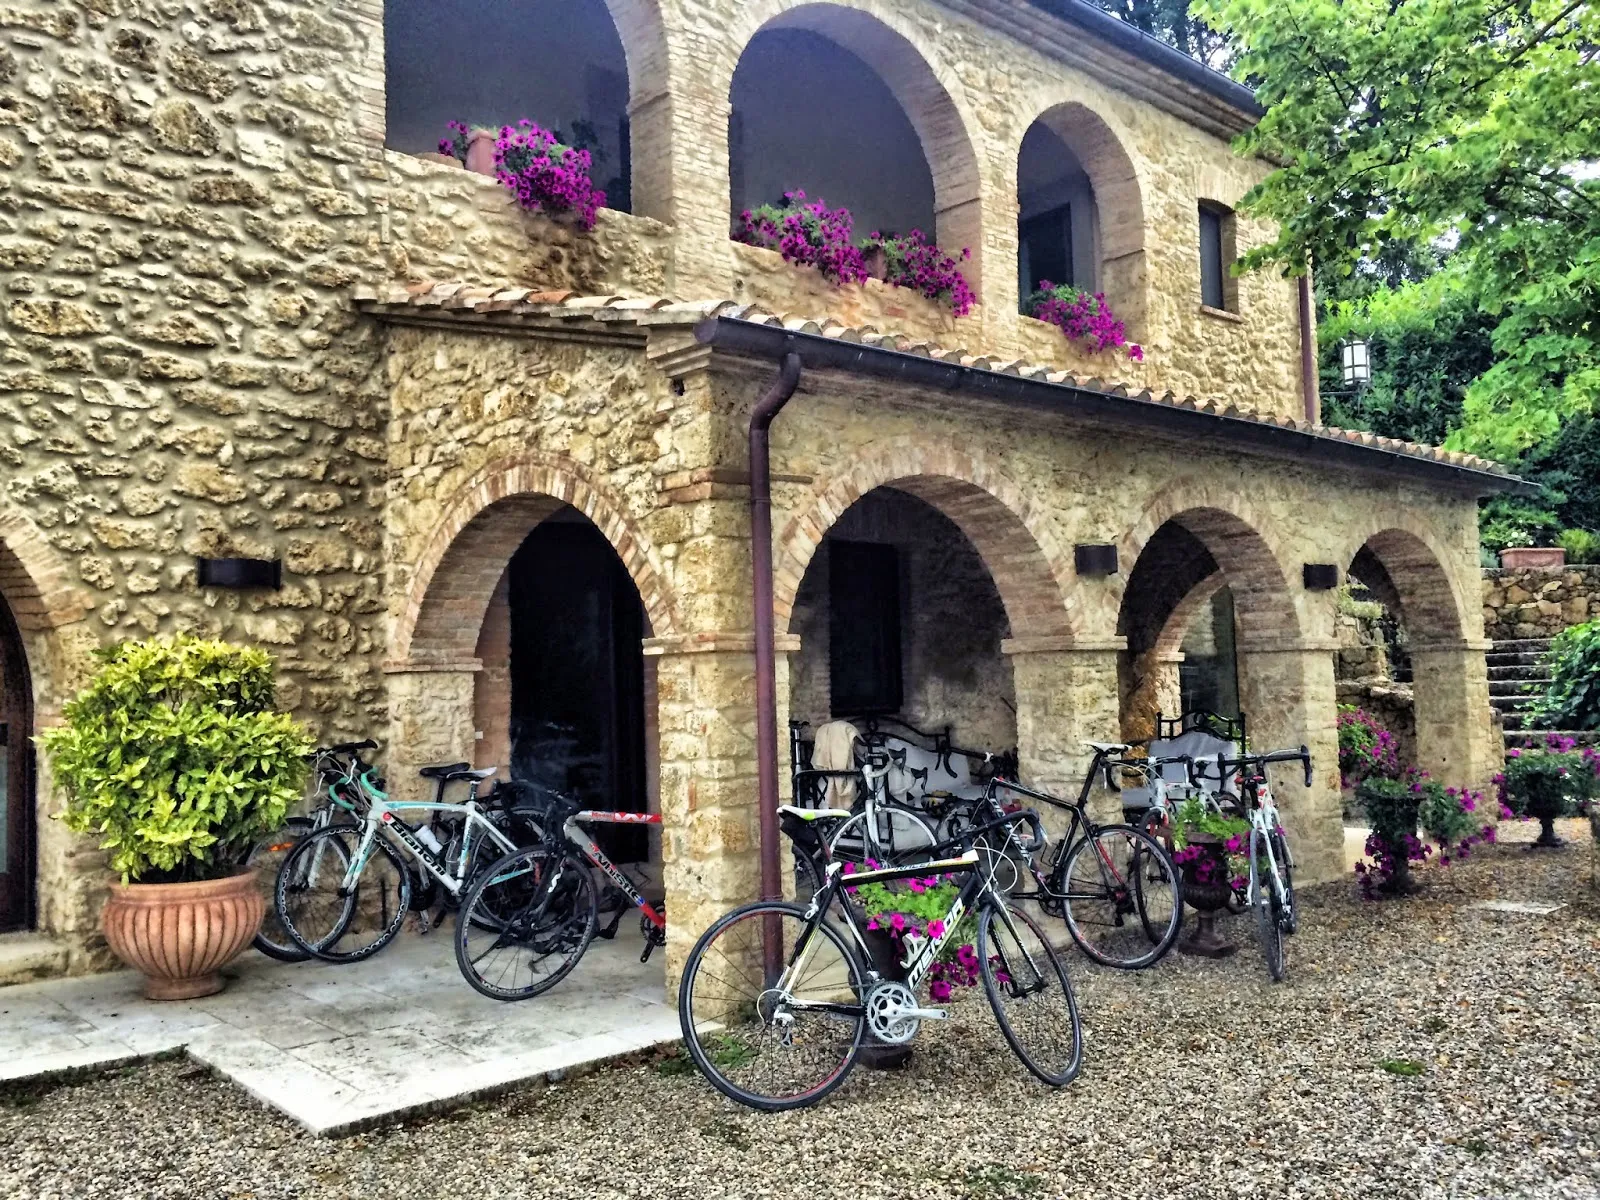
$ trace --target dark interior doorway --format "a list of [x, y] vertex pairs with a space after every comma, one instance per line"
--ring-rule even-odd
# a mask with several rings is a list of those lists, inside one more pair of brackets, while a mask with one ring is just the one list
[[5, 599], [0, 596], [0, 931], [30, 928], [33, 920], [33, 805], [34, 797], [33, 722], [30, 681], [19, 630]]
[[[511, 654], [510, 740], [512, 776], [562, 791], [590, 809], [644, 812], [648, 807], [645, 750], [644, 671], [642, 644], [648, 622], [637, 589], [611, 545], [594, 525], [574, 513], [570, 520], [558, 515], [537, 526], [520, 547], [510, 562]], [[644, 828], [596, 826], [593, 831], [603, 850], [617, 862], [648, 861], [648, 835]]]

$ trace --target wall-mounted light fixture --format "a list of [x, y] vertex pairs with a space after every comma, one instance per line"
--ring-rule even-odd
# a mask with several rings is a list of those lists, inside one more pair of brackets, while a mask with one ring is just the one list
[[1338, 587], [1340, 574], [1336, 565], [1306, 563], [1303, 567], [1303, 583], [1307, 590], [1330, 590]]
[[197, 578], [200, 586], [233, 589], [281, 589], [281, 561], [246, 558], [202, 558], [197, 558]]
[[1371, 382], [1371, 366], [1368, 343], [1361, 339], [1353, 338], [1341, 343], [1341, 361], [1343, 382], [1348, 387], [1360, 388]]
[[1116, 546], [1108, 544], [1077, 544], [1074, 549], [1076, 574], [1086, 576], [1107, 576], [1116, 574], [1118, 570], [1118, 558]]

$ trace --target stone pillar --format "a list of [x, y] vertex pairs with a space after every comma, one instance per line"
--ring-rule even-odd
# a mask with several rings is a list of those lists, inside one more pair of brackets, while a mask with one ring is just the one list
[[1241, 701], [1250, 751], [1262, 753], [1308, 746], [1315, 776], [1308, 790], [1299, 764], [1273, 769], [1271, 782], [1298, 867], [1298, 882], [1311, 883], [1332, 880], [1344, 873], [1342, 808], [1339, 784], [1335, 676], [1337, 640], [1240, 643], [1237, 649]]
[[669, 993], [674, 993], [684, 962], [694, 942], [711, 922], [732, 908], [759, 896], [758, 830], [754, 700], [755, 678], [753, 639], [749, 633], [705, 633], [646, 639], [645, 654], [655, 660], [658, 703], [663, 878], [669, 914], [666, 968]]
[[1493, 737], [1485, 655], [1491, 643], [1480, 639], [1411, 645], [1416, 734], [1417, 765], [1445, 784], [1478, 788], [1486, 787], [1503, 759], [1503, 749]]
[[432, 786], [416, 774], [420, 767], [433, 762], [472, 761], [475, 748], [475, 683], [483, 664], [475, 658], [456, 662], [413, 662], [389, 664], [383, 669], [388, 683], [390, 725], [385, 753], [385, 775], [390, 796], [402, 799], [422, 799], [432, 796]]
[[1180, 668], [1185, 656], [1182, 651], [1162, 651], [1153, 649], [1134, 657], [1129, 669], [1130, 688], [1122, 703], [1120, 724], [1122, 741], [1143, 741], [1156, 736], [1156, 716], [1177, 717], [1183, 709]]
[[[1002, 653], [1011, 656], [1017, 705], [1017, 726], [1020, 776], [1024, 784], [1075, 801], [1093, 754], [1084, 744], [1089, 741], [1120, 741], [1117, 672], [1118, 654], [1126, 648], [1124, 637], [1086, 643], [1065, 637], [1006, 638], [1001, 645]], [[1120, 805], [1098, 784], [1090, 803], [1097, 820], [1120, 819]], [[1054, 810], [1041, 813], [1052, 836], [1062, 831]]]

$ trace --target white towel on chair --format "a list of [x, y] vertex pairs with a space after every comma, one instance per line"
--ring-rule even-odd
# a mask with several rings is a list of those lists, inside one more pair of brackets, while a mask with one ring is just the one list
[[[815, 769], [831, 771], [852, 771], [856, 769], [855, 746], [861, 735], [851, 723], [843, 720], [835, 720], [823, 724], [816, 729], [811, 762]], [[854, 805], [857, 797], [857, 783], [855, 779], [832, 778], [827, 781], [825, 800], [826, 807], [848, 809]]]

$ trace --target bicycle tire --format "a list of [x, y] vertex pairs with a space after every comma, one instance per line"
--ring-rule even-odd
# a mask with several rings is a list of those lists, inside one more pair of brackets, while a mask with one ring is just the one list
[[[1033, 1075], [1056, 1088], [1070, 1083], [1081, 1070], [1083, 1045], [1081, 1020], [1072, 986], [1059, 959], [1039, 925], [1019, 907], [1005, 906], [1015, 925], [1010, 927], [997, 919], [1001, 905], [997, 902], [986, 905], [979, 919], [977, 949], [985, 991], [1001, 1031], [1011, 1049]], [[1063, 1018], [1055, 1003], [1056, 987], [1064, 997], [1068, 1050], [1047, 1062], [1042, 1057], [1046, 1048], [1024, 1042], [1059, 1040]], [[1026, 1015], [1037, 1029], [1025, 1038], [1019, 1028], [1018, 1015]], [[1013, 932], [1025, 928], [1034, 945], [1026, 945]], [[1009, 1010], [1004, 1001], [1008, 998], [1021, 1002]]]
[[[1152, 837], [1130, 826], [1120, 824], [1097, 827], [1070, 848], [1056, 877], [1063, 906], [1063, 917], [1073, 941], [1094, 963], [1122, 970], [1143, 970], [1163, 958], [1176, 942], [1182, 925], [1182, 884], [1170, 856]], [[1092, 847], [1095, 851], [1093, 874], [1084, 873], [1091, 882], [1075, 888], [1080, 860]], [[1136, 872], [1147, 874], [1146, 860], [1159, 865], [1159, 877], [1130, 882]], [[1153, 939], [1144, 933], [1148, 914], [1155, 913], [1160, 936]], [[1122, 935], [1129, 917], [1138, 923], [1137, 937]], [[1106, 881], [1106, 859], [1110, 861], [1121, 883]], [[1156, 904], [1159, 883], [1168, 884], [1165, 905]]]
[[1294, 899], [1293, 874], [1293, 865], [1286, 841], [1281, 834], [1274, 833], [1273, 838], [1274, 853], [1279, 865], [1280, 879], [1284, 895], [1286, 920], [1285, 932], [1291, 935], [1298, 933], [1298, 917], [1299, 911]]
[[[522, 1001], [552, 989], [573, 971], [593, 941], [598, 924], [598, 898], [591, 871], [579, 857], [557, 846], [536, 846], [510, 852], [483, 870], [464, 896], [453, 939], [457, 964], [465, 980], [479, 993], [500, 1001]], [[524, 954], [529, 970], [527, 985], [507, 986], [507, 966], [514, 971]], [[552, 971], [537, 977], [535, 968], [553, 953], [565, 954]], [[504, 950], [512, 953], [485, 966], [486, 960]]]
[[[1166, 849], [1170, 859], [1172, 849], [1171, 822], [1162, 810], [1152, 809], [1141, 818], [1138, 830]], [[1153, 918], [1142, 888], [1135, 892], [1136, 905], [1147, 938], [1154, 944], [1158, 943], [1165, 930], [1157, 920]], [[1181, 872], [1177, 872], [1179, 886], [1178, 925], [1181, 934], [1183, 919]]]
[[[686, 962], [679, 991], [679, 1024], [692, 1061], [711, 1084], [735, 1102], [769, 1113], [815, 1105], [844, 1082], [857, 1060], [866, 1027], [862, 965], [844, 936], [820, 915], [808, 922], [803, 906], [781, 902], [757, 902], [726, 913], [699, 937]], [[823, 1047], [824, 1075], [810, 1085], [778, 1093], [753, 1091], [746, 1067], [776, 1061], [778, 1049], [817, 1049], [830, 1026], [827, 1014], [815, 1013], [818, 1018], [797, 1041], [793, 1011], [787, 1025], [761, 1010], [774, 988], [767, 985], [760, 961], [762, 929], [769, 915], [777, 920], [787, 963], [804, 937], [821, 936], [837, 953], [837, 963], [843, 963], [843, 978], [829, 976], [840, 969], [831, 959], [817, 981], [820, 999], [855, 1009], [848, 1034], [843, 1026], [850, 1014], [835, 1014], [832, 1027], [844, 1036], [837, 1038], [838, 1061]], [[731, 994], [739, 984], [747, 985], [753, 996]], [[798, 984], [804, 988], [814, 980], [810, 972]], [[716, 985], [728, 988], [730, 994], [718, 995]]]
[[265, 885], [268, 903], [261, 927], [254, 936], [252, 944], [256, 950], [277, 961], [295, 962], [308, 960], [312, 956], [295, 943], [284, 928], [278, 916], [275, 903], [276, 876], [283, 856], [291, 852], [296, 844], [315, 830], [316, 824], [312, 818], [299, 816], [286, 817], [282, 827], [253, 846], [245, 865], [259, 871], [258, 886]]
[[[347, 864], [351, 852], [360, 844], [363, 827], [341, 824], [326, 827], [303, 840], [285, 860], [278, 877], [275, 899], [281, 922], [298, 945], [323, 962], [344, 963], [363, 961], [384, 948], [396, 937], [411, 906], [412, 879], [408, 866], [380, 835], [353, 888], [347, 893], [339, 892], [343, 912], [327, 931], [298, 927], [290, 903], [296, 874], [303, 876], [300, 859], [314, 859], [307, 867], [314, 869], [318, 845], [339, 846], [338, 855]], [[394, 875], [375, 887], [372, 880], [367, 885], [370, 903], [375, 895], [378, 909], [375, 937], [354, 950], [335, 949], [349, 934], [360, 912], [362, 880], [377, 863], [381, 871], [385, 862]], [[315, 883], [302, 883], [299, 888], [304, 895]]]
[[[920, 813], [905, 808], [878, 805], [879, 815], [888, 813], [891, 823], [890, 844], [886, 849], [881, 842], [875, 849], [870, 846], [866, 830], [867, 812], [858, 812], [840, 824], [829, 843], [833, 858], [838, 861], [865, 864], [870, 860], [888, 866], [909, 865], [929, 859], [929, 851], [938, 844], [937, 833]], [[925, 843], [896, 848], [893, 844], [897, 836], [893, 828], [895, 821], [914, 830], [917, 841], [925, 834]], [[858, 831], [853, 836], [860, 846], [850, 845], [852, 830]]]
[[1251, 839], [1250, 872], [1250, 892], [1255, 910], [1257, 934], [1269, 975], [1273, 982], [1282, 982], [1286, 975], [1286, 962], [1283, 926], [1279, 919], [1279, 907], [1270, 876], [1263, 878], [1261, 869], [1262, 863], [1259, 832], [1254, 832]]

